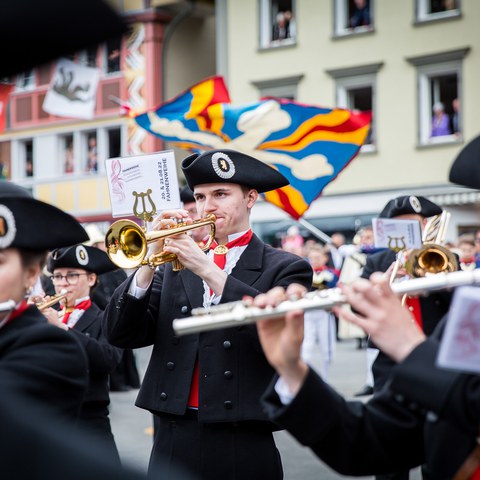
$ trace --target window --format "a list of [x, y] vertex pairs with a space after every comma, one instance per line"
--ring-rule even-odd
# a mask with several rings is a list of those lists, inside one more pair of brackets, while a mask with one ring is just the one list
[[31, 90], [35, 88], [35, 74], [34, 69], [31, 69], [31, 70], [18, 74], [16, 78], [16, 90]]
[[121, 43], [121, 38], [117, 38], [108, 41], [105, 46], [106, 55], [105, 62], [105, 73], [109, 74], [114, 73], [120, 72], [120, 65]]
[[295, 44], [296, 40], [296, 21], [294, 0], [260, 0], [260, 44], [261, 48], [268, 48]]
[[60, 137], [60, 142], [62, 155], [60, 157], [63, 161], [62, 169], [63, 173], [68, 174], [74, 173], [75, 169], [74, 152], [74, 139], [73, 134], [69, 134], [62, 137]]
[[379, 63], [364, 66], [326, 71], [330, 76], [335, 79], [336, 97], [336, 103], [338, 107], [345, 108], [350, 110], [367, 111], [372, 111], [372, 123], [365, 142], [362, 148], [361, 152], [371, 151], [375, 150], [377, 131], [376, 133], [375, 102], [376, 80], [377, 73], [383, 64]]
[[373, 30], [373, 0], [334, 0], [335, 14], [334, 27], [336, 36], [341, 36], [369, 32]]
[[7, 141], [3, 142], [0, 142], [0, 179], [2, 180], [11, 178], [10, 177], [11, 153], [11, 141]]
[[462, 114], [461, 110], [462, 100], [462, 61], [469, 49], [465, 49], [427, 56], [406, 59], [413, 65], [417, 67], [418, 85], [418, 107], [419, 141], [420, 145], [425, 145], [451, 142], [461, 139], [462, 125]]
[[114, 128], [107, 131], [108, 141], [108, 147], [107, 158], [115, 158], [121, 156], [121, 128]]
[[94, 174], [98, 172], [98, 159], [97, 138], [97, 134], [94, 130], [93, 132], [88, 132], [83, 135], [83, 142], [84, 140], [83, 150], [85, 153], [85, 172]]
[[97, 46], [93, 46], [93, 47], [88, 48], [79, 52], [78, 57], [79, 64], [90, 67], [95, 67], [97, 62], [96, 63], [97, 57], [96, 59], [97, 53]]
[[417, 0], [416, 5], [416, 18], [417, 22], [421, 22], [458, 17], [460, 14], [460, 0]]
[[299, 83], [303, 77], [303, 75], [298, 75], [296, 76], [286, 77], [268, 80], [258, 81], [251, 82], [259, 91], [259, 97], [268, 97], [268, 96], [288, 99], [294, 101], [297, 97], [297, 91]]
[[18, 145], [19, 147], [19, 155], [20, 165], [23, 170], [21, 174], [23, 178], [28, 178], [34, 176], [34, 169], [33, 146], [33, 139], [28, 140], [20, 141]]

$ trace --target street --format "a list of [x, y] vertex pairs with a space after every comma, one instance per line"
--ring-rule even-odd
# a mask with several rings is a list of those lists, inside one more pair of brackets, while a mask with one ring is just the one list
[[[111, 392], [111, 399], [112, 403], [110, 417], [115, 438], [123, 463], [146, 472], [152, 441], [152, 428], [151, 414], [134, 406], [138, 390], [132, 390], [127, 392]], [[281, 454], [284, 468], [285, 480], [330, 480], [350, 478], [337, 474], [315, 457], [308, 449], [303, 447], [286, 432], [279, 432], [274, 435]], [[347, 340], [337, 343], [336, 354], [330, 370], [330, 384], [347, 398], [351, 398], [354, 392], [360, 389], [364, 384], [365, 380], [366, 358], [365, 350], [357, 350], [356, 342]], [[150, 355], [150, 349], [146, 348], [135, 351], [139, 371], [144, 372]], [[412, 480], [417, 480], [421, 478], [418, 469], [410, 476]], [[369, 479], [374, 477], [359, 477]]]

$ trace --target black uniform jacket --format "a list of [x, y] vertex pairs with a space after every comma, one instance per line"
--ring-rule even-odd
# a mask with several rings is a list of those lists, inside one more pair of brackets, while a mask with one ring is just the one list
[[62, 329], [49, 324], [46, 319], [33, 305], [0, 329], [0, 392], [11, 392], [20, 398], [24, 398], [46, 408], [54, 414], [63, 417], [78, 418], [87, 385], [87, 360], [84, 351], [78, 341]]
[[109, 344], [103, 332], [102, 311], [93, 303], [82, 315], [78, 321], [70, 331], [78, 340], [82, 344], [87, 355], [89, 368], [89, 383], [84, 402], [84, 408], [91, 408], [95, 406], [105, 406], [109, 404], [109, 375], [111, 371], [115, 369], [121, 358], [122, 350]]
[[[423, 330], [427, 336], [431, 334], [448, 311], [451, 301], [452, 293], [447, 290], [442, 292], [436, 292], [429, 295], [420, 297], [420, 307], [422, 316]], [[361, 276], [368, 279], [373, 272], [385, 272], [396, 259], [396, 254], [392, 250], [387, 249], [368, 256], [367, 261]], [[387, 380], [394, 363], [387, 355], [380, 351], [372, 367], [375, 385], [374, 384], [375, 391], [382, 389]], [[377, 348], [371, 342], [370, 346]]]
[[405, 362], [394, 367], [391, 379], [385, 388], [364, 404], [357, 401], [347, 401], [321, 380], [311, 369], [304, 385], [290, 405], [282, 406], [274, 390], [273, 381], [262, 400], [271, 419], [287, 430], [303, 445], [311, 447], [315, 454], [331, 467], [344, 475], [373, 475], [411, 468], [425, 463], [429, 478], [437, 480], [451, 479], [475, 445], [480, 415], [480, 381], [478, 376], [469, 376], [437, 369], [433, 366], [439, 341], [431, 337], [412, 352]]
[[[173, 272], [170, 263], [157, 269], [152, 287], [144, 298], [136, 299], [127, 293], [131, 279], [118, 288], [106, 310], [107, 337], [111, 343], [121, 347], [136, 348], [154, 344], [152, 355], [140, 391], [136, 405], [156, 413], [164, 412], [181, 415], [185, 413], [196, 357], [199, 356], [199, 420], [205, 422], [256, 420], [266, 420], [260, 404], [260, 396], [270, 380], [273, 370], [267, 362], [258, 339], [255, 325], [248, 325], [178, 337], [173, 334], [172, 319], [189, 316], [192, 308], [202, 306], [204, 290], [201, 278], [187, 270]], [[254, 235], [228, 279], [220, 303], [225, 303], [241, 299], [245, 295], [255, 296], [276, 286], [285, 287], [294, 282], [310, 288], [312, 280], [312, 271], [310, 265], [298, 256], [268, 246]]]

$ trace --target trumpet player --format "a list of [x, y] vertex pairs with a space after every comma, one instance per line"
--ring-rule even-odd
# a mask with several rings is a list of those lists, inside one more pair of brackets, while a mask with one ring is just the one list
[[[283, 477], [281, 461], [272, 436], [275, 426], [267, 419], [258, 400], [273, 371], [263, 355], [254, 326], [210, 332], [178, 338], [172, 331], [172, 319], [189, 316], [192, 308], [239, 300], [245, 295], [255, 296], [275, 286], [285, 287], [294, 282], [310, 287], [312, 280], [312, 269], [306, 261], [295, 255], [275, 249], [263, 243], [251, 230], [249, 218], [259, 193], [279, 188], [288, 184], [287, 179], [276, 170], [254, 158], [232, 150], [215, 150], [188, 156], [182, 163], [182, 170], [194, 195], [199, 216], [204, 217], [213, 213], [216, 217], [216, 235], [211, 249], [206, 255], [189, 235], [179, 235], [166, 239], [164, 245], [153, 244], [153, 253], [163, 249], [177, 256], [186, 269], [174, 272], [170, 263], [153, 270], [143, 265], [115, 294], [106, 310], [107, 337], [112, 344], [126, 348], [136, 348], [153, 344], [152, 356], [137, 400], [137, 406], [151, 411], [155, 416], [156, 430], [150, 464], [150, 473], [154, 474], [157, 463], [166, 458], [167, 462], [180, 464], [199, 479], [279, 479]], [[172, 214], [181, 219], [187, 218], [187, 211], [166, 212], [155, 221], [157, 230], [170, 224]]]
[[116, 269], [106, 253], [97, 248], [84, 245], [75, 245], [53, 250], [48, 257], [47, 268], [51, 275], [51, 280], [57, 293], [66, 291], [66, 298], [61, 302], [63, 306], [60, 313], [51, 307], [41, 311], [51, 324], [68, 331], [82, 344], [87, 355], [89, 366], [88, 370], [89, 378], [88, 386], [82, 406], [78, 423], [86, 431], [103, 443], [105, 450], [113, 461], [119, 464], [120, 460], [111, 429], [108, 415], [109, 395], [109, 375], [118, 365], [123, 351], [109, 344], [103, 334], [102, 311], [90, 298], [90, 293], [97, 280], [97, 275]]

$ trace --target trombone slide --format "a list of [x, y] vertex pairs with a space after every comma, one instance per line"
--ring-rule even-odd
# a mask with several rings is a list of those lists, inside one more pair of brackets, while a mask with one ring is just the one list
[[[177, 336], [248, 324], [281, 316], [290, 311], [297, 310], [305, 311], [318, 309], [329, 310], [336, 305], [346, 304], [346, 298], [337, 287], [333, 289], [321, 290], [307, 293], [303, 298], [283, 301], [276, 307], [261, 308], [248, 305], [241, 301], [229, 303], [211, 307], [209, 311], [202, 309], [192, 309], [193, 316], [180, 319], [173, 320], [173, 330]], [[423, 295], [431, 292], [453, 288], [465, 285], [480, 284], [480, 268], [470, 271], [458, 271], [447, 273], [442, 273], [391, 284], [392, 290], [399, 295]]]

